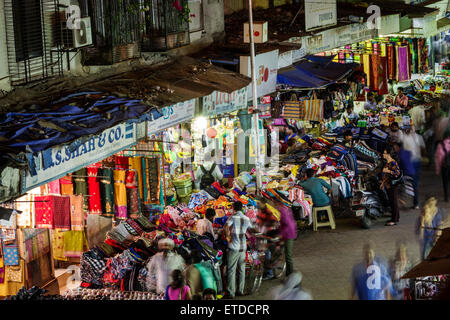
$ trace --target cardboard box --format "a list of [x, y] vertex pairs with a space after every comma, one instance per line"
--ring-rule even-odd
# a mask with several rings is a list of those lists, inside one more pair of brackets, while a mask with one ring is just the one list
[[[254, 42], [257, 43], [264, 43], [268, 41], [268, 22], [266, 21], [255, 21], [253, 22]], [[250, 43], [249, 23], [247, 22], [245, 23], [244, 24], [244, 43]]]

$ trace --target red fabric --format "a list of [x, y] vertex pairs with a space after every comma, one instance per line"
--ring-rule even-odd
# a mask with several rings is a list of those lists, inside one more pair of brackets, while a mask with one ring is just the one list
[[380, 63], [378, 71], [379, 71], [378, 87], [378, 91], [379, 95], [383, 95], [388, 94], [388, 68], [387, 57], [380, 57]]
[[100, 190], [100, 183], [99, 183], [97, 178], [98, 172], [98, 167], [94, 165], [95, 166], [91, 166], [87, 167], [88, 179], [88, 184], [89, 200], [88, 198], [89, 206], [89, 213], [92, 214], [98, 214], [98, 215], [102, 213], [101, 205]]
[[116, 169], [125, 169], [125, 170], [129, 169], [129, 157], [121, 156], [115, 156], [115, 159]]
[[396, 77], [396, 70], [395, 65], [396, 61], [395, 54], [394, 46], [392, 45], [387, 45], [387, 56], [388, 62], [387, 60], [388, 66], [388, 77], [390, 80], [394, 80]]
[[70, 206], [70, 197], [59, 197], [55, 196], [53, 199], [54, 213], [54, 227], [57, 228], [64, 230], [70, 230], [71, 228], [71, 224], [70, 213], [71, 215]]
[[35, 210], [36, 228], [53, 229], [54, 223], [54, 205], [53, 198], [56, 196], [35, 196]]

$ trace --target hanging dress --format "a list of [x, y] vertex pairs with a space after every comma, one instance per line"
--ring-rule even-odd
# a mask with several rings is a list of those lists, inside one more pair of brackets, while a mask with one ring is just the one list
[[70, 174], [66, 176], [60, 179], [59, 178], [61, 189], [61, 194], [64, 195], [73, 195], [74, 193], [74, 189], [72, 179], [72, 174]]
[[125, 182], [126, 170], [114, 170], [114, 196], [115, 200], [116, 218], [123, 219], [127, 219], [127, 196]]
[[99, 183], [97, 178], [98, 172], [98, 167], [96, 166], [91, 166], [87, 167], [88, 178], [89, 204], [89, 214], [97, 214], [97, 215], [101, 214], [100, 188]]
[[138, 186], [137, 177], [137, 172], [133, 170], [128, 170], [126, 174], [126, 186], [128, 214], [130, 218], [136, 218], [140, 215], [139, 204]]
[[102, 178], [100, 180], [100, 189], [102, 208], [102, 215], [106, 217], [114, 217], [114, 197], [113, 174], [113, 170], [109, 168], [104, 168], [100, 170]]
[[88, 198], [90, 198], [85, 196], [88, 195], [87, 188], [86, 177], [87, 175], [86, 168], [83, 168], [75, 172], [74, 176], [74, 184], [75, 182], [74, 190], [74, 194], [77, 195], [82, 195], [83, 197], [83, 209], [85, 213], [89, 212], [89, 205]]

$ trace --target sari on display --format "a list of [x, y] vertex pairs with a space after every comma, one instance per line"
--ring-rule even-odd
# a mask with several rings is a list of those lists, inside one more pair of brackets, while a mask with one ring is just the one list
[[116, 218], [123, 219], [127, 219], [127, 195], [125, 183], [125, 179], [126, 171], [124, 170], [114, 170], [114, 194], [116, 214]]

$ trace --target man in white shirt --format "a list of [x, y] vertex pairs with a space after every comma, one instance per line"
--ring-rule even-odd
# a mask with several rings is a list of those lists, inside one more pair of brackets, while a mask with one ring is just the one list
[[414, 128], [410, 126], [405, 126], [405, 133], [401, 136], [401, 141], [405, 150], [410, 151], [412, 155], [411, 159], [413, 164], [415, 173], [414, 180], [414, 208], [418, 209], [419, 200], [418, 197], [418, 186], [421, 170], [421, 156], [425, 149], [425, 143], [423, 137], [415, 132]]
[[358, 121], [359, 117], [356, 113], [353, 112], [353, 108], [352, 106], [348, 106], [346, 109], [346, 111], [342, 114], [341, 121], [342, 122], [344, 126], [351, 123], [355, 123]]

